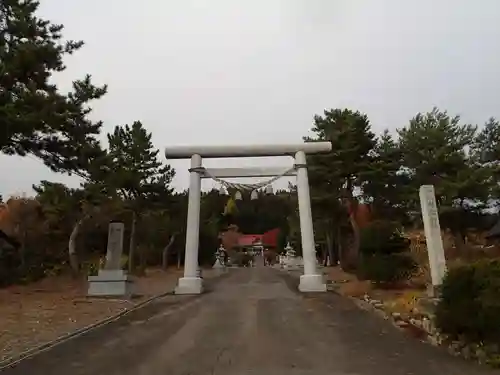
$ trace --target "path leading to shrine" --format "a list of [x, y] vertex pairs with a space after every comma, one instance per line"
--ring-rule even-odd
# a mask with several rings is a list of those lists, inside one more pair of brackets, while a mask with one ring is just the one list
[[441, 350], [419, 342], [401, 333], [388, 322], [369, 312], [360, 310], [350, 301], [331, 293], [313, 296], [303, 296], [294, 291], [292, 277], [267, 266], [232, 270], [232, 274], [219, 280], [213, 291], [198, 297], [170, 296], [133, 313], [113, 323], [40, 354], [0, 373], [10, 375], [33, 374], [56, 375], [80, 374], [91, 375], [204, 375], [208, 374], [225, 375], [256, 374], [260, 375], [301, 374], [328, 375], [462, 375], [492, 374], [496, 372], [453, 357]]

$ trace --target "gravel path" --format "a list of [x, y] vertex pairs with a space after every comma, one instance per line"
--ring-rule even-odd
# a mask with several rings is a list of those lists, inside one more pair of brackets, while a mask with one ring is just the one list
[[292, 287], [296, 280], [282, 272], [266, 267], [231, 270], [231, 274], [216, 281], [212, 291], [200, 297], [174, 296], [166, 297], [109, 325], [56, 347], [2, 372], [9, 375], [34, 374], [57, 375], [77, 374], [94, 375], [186, 375], [207, 374], [230, 375], [256, 374], [261, 375], [300, 374], [329, 375], [462, 375], [499, 374], [493, 371], [450, 356], [444, 351], [419, 342], [401, 333], [388, 322], [368, 312], [360, 310], [350, 301], [330, 293], [312, 296], [299, 295]]

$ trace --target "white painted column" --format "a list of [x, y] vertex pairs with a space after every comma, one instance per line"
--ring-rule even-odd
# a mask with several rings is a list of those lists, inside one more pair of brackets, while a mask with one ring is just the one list
[[184, 271], [184, 276], [178, 280], [178, 284], [175, 291], [176, 294], [199, 294], [203, 292], [203, 283], [197, 272], [198, 268], [199, 235], [200, 223], [200, 210], [201, 188], [201, 171], [199, 170], [202, 166], [202, 159], [200, 155], [195, 154], [191, 158], [190, 180], [188, 198], [187, 224], [185, 250]]
[[446, 262], [439, 220], [439, 216], [435, 196], [434, 185], [422, 185], [419, 190], [419, 194], [421, 206], [427, 250], [429, 258], [429, 262], [431, 274], [432, 286], [429, 290], [431, 296], [437, 296], [440, 287], [446, 272]]
[[304, 151], [298, 151], [295, 155], [295, 163], [297, 170], [297, 188], [301, 237], [302, 249], [304, 265], [304, 274], [300, 277], [299, 290], [302, 292], [326, 292], [326, 284], [322, 275], [317, 272], [317, 266], [312, 216], [308, 176], [306, 162], [306, 157]]

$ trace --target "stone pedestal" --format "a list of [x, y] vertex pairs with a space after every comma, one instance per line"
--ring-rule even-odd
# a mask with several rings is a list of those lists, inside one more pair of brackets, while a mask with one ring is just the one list
[[175, 289], [175, 294], [182, 295], [186, 295], [199, 294], [203, 293], [203, 279], [199, 277], [183, 277], [179, 278], [177, 286]]
[[283, 268], [285, 266], [286, 258], [285, 256], [281, 255], [279, 257], [279, 265]]
[[99, 270], [98, 276], [89, 276], [88, 280], [89, 282], [88, 296], [93, 297], [117, 297], [128, 298], [132, 297], [133, 291], [133, 279], [124, 272], [120, 267], [121, 258], [123, 251], [123, 235], [125, 232], [125, 225], [120, 222], [110, 222], [108, 232], [108, 246], [106, 254], [106, 263], [103, 270]]
[[284, 261], [283, 262], [283, 268], [288, 269], [294, 270], [303, 269], [304, 267], [304, 263], [302, 258], [300, 257], [285, 257]]
[[322, 275], [318, 274], [312, 275], [309, 274], [300, 276], [300, 282], [298, 288], [300, 292], [327, 292], [327, 286]]
[[131, 298], [133, 294], [133, 279], [122, 270], [100, 270], [97, 276], [89, 276], [88, 279], [89, 284], [88, 291], [88, 296], [99, 297], [120, 297]]
[[124, 272], [120, 267], [121, 258], [123, 250], [123, 240], [125, 228], [123, 222], [110, 222], [108, 232], [108, 241], [105, 267], [99, 271], [97, 276], [88, 276], [89, 285], [88, 290], [88, 296], [95, 297], [117, 297], [128, 298], [132, 297], [133, 291], [133, 279]]

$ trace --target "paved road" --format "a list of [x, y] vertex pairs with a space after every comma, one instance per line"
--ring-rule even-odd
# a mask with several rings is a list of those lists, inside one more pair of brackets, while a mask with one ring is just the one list
[[255, 374], [261, 375], [300, 374], [329, 375], [474, 375], [499, 373], [450, 356], [444, 351], [419, 342], [402, 334], [389, 323], [371, 313], [360, 310], [349, 301], [332, 293], [307, 297], [300, 295], [291, 288], [293, 281], [291, 277], [271, 268], [258, 267], [251, 269], [238, 269], [214, 286], [214, 291], [199, 297], [168, 297], [103, 328], [65, 343], [5, 371], [7, 375], [35, 374], [54, 375], [82, 374], [89, 375], [192, 375], [203, 374], [232, 375]]

